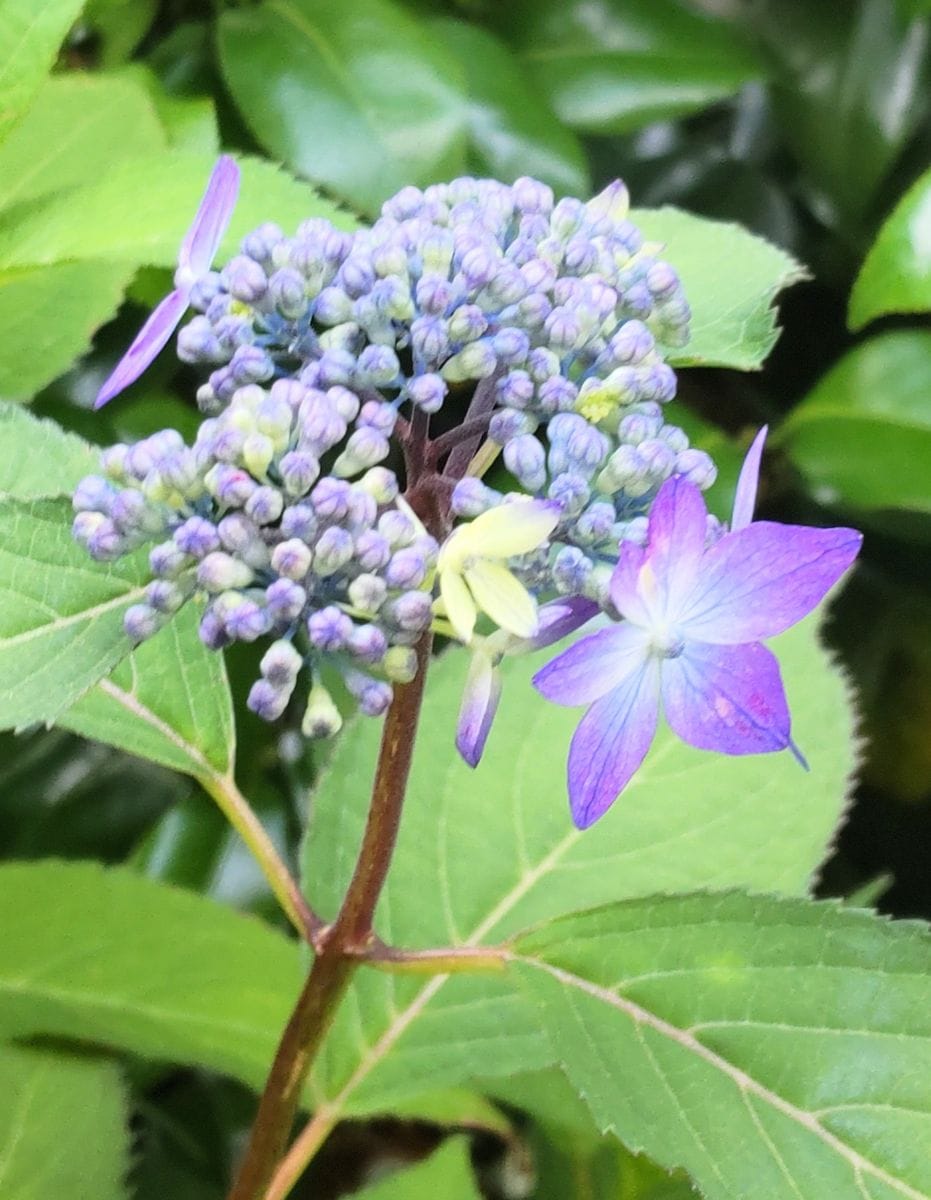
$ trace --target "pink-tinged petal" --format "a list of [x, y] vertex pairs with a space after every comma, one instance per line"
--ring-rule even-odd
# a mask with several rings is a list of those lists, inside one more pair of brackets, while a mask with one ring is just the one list
[[135, 381], [154, 360], [167, 343], [181, 320], [188, 306], [188, 292], [174, 290], [165, 297], [151, 314], [127, 351], [120, 360], [99, 391], [94, 406], [97, 410]]
[[568, 766], [568, 787], [573, 822], [581, 829], [586, 828], [603, 815], [622, 791], [642, 762], [655, 734], [658, 714], [659, 681], [657, 659], [650, 659], [623, 683], [591, 706], [578, 726], [571, 743]]
[[646, 561], [647, 553], [646, 548], [630, 541], [623, 541], [619, 548], [618, 561], [612, 573], [609, 585], [609, 592], [612, 602], [622, 616], [639, 625], [646, 626], [650, 625], [650, 612], [640, 592], [641, 572]]
[[777, 661], [771, 652], [759, 643], [735, 646], [722, 646], [689, 641], [680, 657], [663, 661], [661, 670], [663, 704], [669, 725], [682, 740], [695, 747], [733, 755], [778, 751], [790, 747], [790, 717]]
[[229, 223], [237, 200], [240, 178], [239, 168], [230, 156], [224, 155], [216, 163], [193, 221], [182, 243], [178, 259], [179, 268], [192, 274], [191, 283], [209, 270]]
[[537, 672], [532, 681], [534, 686], [547, 700], [565, 706], [589, 705], [616, 688], [639, 669], [648, 656], [648, 635], [633, 624], [619, 624], [598, 631], [580, 639]]
[[502, 687], [500, 673], [487, 656], [479, 651], [472, 656], [459, 713], [456, 734], [456, 746], [465, 763], [474, 768], [480, 761], [489, 732], [498, 708]]
[[762, 454], [769, 426], [764, 426], [757, 434], [746, 455], [741, 469], [735, 493], [731, 525], [731, 532], [743, 528], [752, 522], [756, 499]]
[[846, 528], [821, 529], [767, 522], [756, 522], [720, 539], [705, 556], [699, 581], [675, 617], [680, 632], [689, 639], [725, 645], [737, 645], [772, 637], [793, 625], [814, 608], [855, 559], [863, 542], [860, 532]]

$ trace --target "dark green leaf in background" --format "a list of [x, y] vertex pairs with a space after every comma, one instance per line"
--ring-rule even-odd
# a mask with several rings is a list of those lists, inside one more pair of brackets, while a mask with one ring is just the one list
[[147, 568], [145, 549], [112, 564], [96, 564], [71, 536], [71, 504], [65, 500], [0, 501], [0, 729], [52, 720], [129, 653], [130, 645], [121, 625], [126, 608], [141, 600]]
[[365, 212], [374, 214], [383, 201], [407, 184], [424, 184], [460, 173], [464, 160], [467, 116], [458, 61], [408, 13], [388, 0], [269, 0], [259, 5], [223, 11], [218, 24], [218, 43], [224, 78], [244, 119], [266, 149], [294, 169]]
[[117, 1065], [102, 1059], [43, 1049], [5, 1045], [0, 1048], [0, 1195], [6, 1200], [119, 1200], [126, 1195], [125, 1178], [129, 1168], [129, 1135], [124, 1088]]
[[518, 51], [559, 116], [571, 127], [589, 133], [616, 133], [636, 129], [652, 121], [681, 116], [733, 95], [746, 82], [761, 75], [761, 66], [731, 28], [673, 0], [522, 0], [503, 6], [499, 20], [507, 28]]
[[875, 318], [892, 313], [916, 313], [931, 310], [931, 170], [918, 179], [899, 202], [883, 225], [858, 274], [850, 299], [848, 317], [851, 328], [857, 331]]
[[559, 193], [587, 197], [591, 188], [583, 150], [575, 135], [557, 120], [542, 92], [538, 92], [511, 51], [491, 33], [472, 23], [439, 17], [426, 26], [458, 62], [465, 78], [468, 100], [469, 151], [466, 166], [467, 172], [511, 182], [520, 175], [529, 175], [549, 183]]
[[119, 63], [130, 56], [150, 27], [157, 12], [158, 0], [88, 0], [84, 8], [82, 24], [99, 40], [98, 57], [105, 66]]
[[885, 334], [858, 345], [839, 361], [793, 411], [779, 433], [790, 458], [820, 502], [864, 509], [908, 509], [931, 514], [931, 332], [899, 331]]
[[684, 1166], [709, 1200], [756, 1196], [774, 1200], [924, 1200], [931, 1191], [931, 1037], [931, 939], [918, 923], [892, 924], [866, 913], [834, 906], [733, 895], [636, 900], [557, 921], [516, 941], [519, 976], [540, 1007], [548, 1035], [573, 1084], [583, 1093], [599, 1125], [668, 1167]]
[[767, 0], [754, 15], [754, 28], [764, 37], [778, 69], [774, 94], [781, 135], [803, 169], [803, 184], [820, 219], [857, 232], [882, 181], [927, 111], [927, 72], [930, 46], [925, 25], [917, 21], [907, 22], [893, 0], [848, 0], [843, 4], [811, 3], [807, 0]]

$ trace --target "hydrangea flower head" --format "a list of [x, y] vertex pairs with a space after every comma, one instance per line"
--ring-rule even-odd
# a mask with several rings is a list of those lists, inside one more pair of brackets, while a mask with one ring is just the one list
[[684, 477], [672, 477], [662, 485], [649, 511], [647, 545], [624, 542], [610, 580], [610, 599], [623, 620], [579, 640], [538, 672], [533, 683], [547, 699], [567, 706], [589, 705], [572, 739], [567, 771], [573, 821], [584, 829], [606, 812], [641, 764], [656, 732], [660, 702], [672, 731], [689, 745], [735, 755], [792, 749], [790, 716], [776, 658], [760, 642], [786, 630], [812, 610], [857, 556], [863, 536], [848, 528], [820, 529], [751, 520], [764, 430], [749, 452], [738, 486], [732, 530], [708, 544], [708, 513], [699, 489]]
[[154, 360], [166, 344], [189, 306], [192, 290], [199, 280], [208, 272], [230, 220], [237, 197], [239, 185], [239, 169], [231, 157], [223, 155], [215, 166], [194, 219], [181, 244], [174, 280], [175, 287], [157, 306], [100, 390], [95, 402], [95, 408], [101, 407], [135, 381]]

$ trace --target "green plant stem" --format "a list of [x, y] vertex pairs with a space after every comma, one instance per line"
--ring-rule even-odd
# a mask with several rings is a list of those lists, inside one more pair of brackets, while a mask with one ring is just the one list
[[336, 921], [314, 937], [315, 961], [281, 1040], [260, 1102], [247, 1149], [228, 1200], [264, 1200], [287, 1145], [306, 1077], [357, 965], [377, 943], [371, 926], [377, 902], [388, 872], [399, 828], [433, 637], [428, 631], [417, 645], [418, 669], [412, 682], [398, 686], [386, 717], [368, 817], [354, 871]]
[[309, 907], [298, 885], [260, 821], [230, 774], [210, 774], [200, 778], [201, 784], [215, 802], [243, 840], [260, 867], [279, 903], [301, 937], [311, 944], [323, 924]]

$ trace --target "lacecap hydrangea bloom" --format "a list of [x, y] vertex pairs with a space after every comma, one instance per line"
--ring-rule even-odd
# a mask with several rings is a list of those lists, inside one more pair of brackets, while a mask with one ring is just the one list
[[[549, 187], [527, 178], [510, 185], [469, 178], [397, 194], [372, 226], [349, 233], [313, 217], [288, 236], [274, 223], [258, 227], [219, 271], [210, 269], [235, 197], [236, 165], [225, 157], [215, 170], [179, 259], [175, 290], [152, 317], [100, 393], [108, 400], [158, 354], [186, 306], [196, 314], [178, 332], [178, 356], [206, 373], [196, 399], [204, 418], [192, 446], [173, 429], [103, 452], [101, 474], [84, 479], [75, 493], [75, 535], [97, 559], [113, 559], [149, 542], [152, 579], [124, 622], [134, 643], [153, 635], [189, 600], [202, 603], [201, 638], [214, 650], [241, 640], [267, 644], [248, 705], [266, 719], [277, 719], [300, 695], [307, 736], [332, 734], [341, 721], [329, 687], [338, 676], [363, 713], [379, 716], [416, 667], [415, 644], [430, 629], [468, 644], [474, 656], [456, 741], [472, 765], [480, 758], [498, 701], [500, 658], [561, 640], [599, 612], [618, 618], [612, 583], [619, 558], [647, 543], [649, 508], [663, 486], [677, 480], [699, 495], [716, 477], [713, 462], [662, 416], [677, 383], [663, 353], [687, 341], [689, 312], [678, 278], [628, 219], [626, 190], [617, 182], [588, 202], [555, 199]], [[704, 516], [704, 536], [714, 538], [718, 524]], [[498, 459], [494, 487], [483, 478]]]

